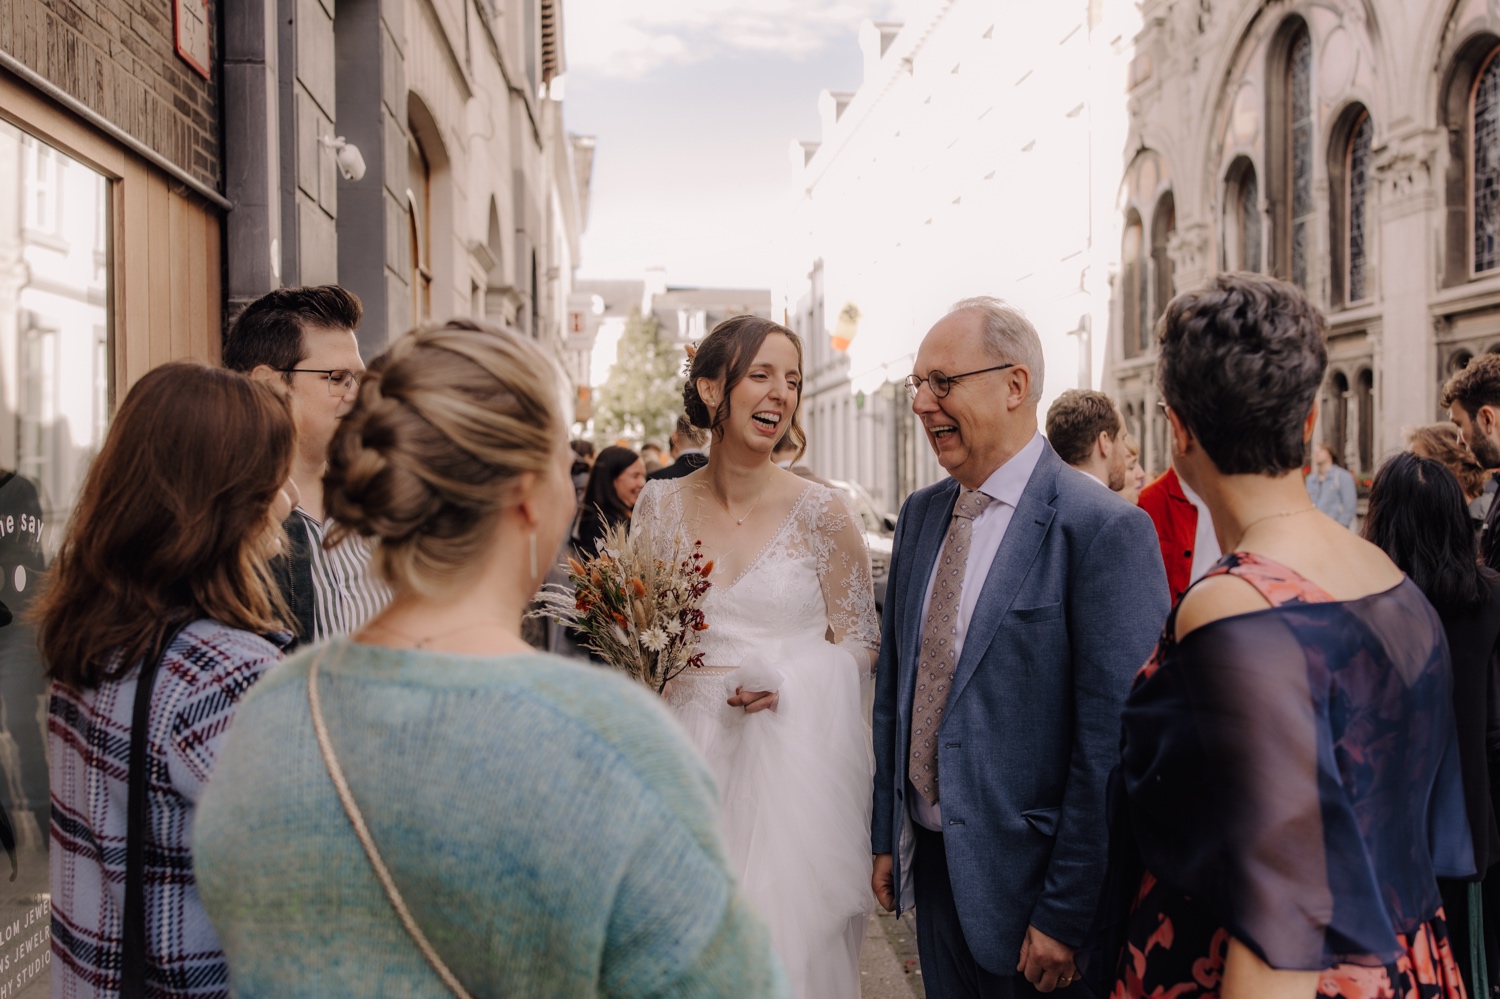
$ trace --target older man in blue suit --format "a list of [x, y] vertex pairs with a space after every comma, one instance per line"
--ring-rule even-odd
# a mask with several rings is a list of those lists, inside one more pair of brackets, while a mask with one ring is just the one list
[[[907, 903], [899, 886], [912, 875], [924, 983], [932, 999], [1088, 994], [1073, 960], [1093, 917], [1106, 862], [1105, 786], [1119, 753], [1121, 708], [1135, 672], [1145, 662], [1168, 612], [1166, 580], [1153, 526], [1147, 515], [1064, 464], [1037, 430], [1044, 361], [1037, 331], [1018, 311], [995, 299], [960, 301], [924, 338], [906, 387], [947, 480], [912, 494], [901, 511], [894, 544], [875, 696], [874, 891], [887, 910]], [[909, 871], [903, 870], [903, 846], [914, 842]]]

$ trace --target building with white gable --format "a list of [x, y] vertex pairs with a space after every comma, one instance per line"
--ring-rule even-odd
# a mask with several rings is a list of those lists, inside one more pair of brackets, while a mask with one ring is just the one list
[[787, 269], [774, 293], [774, 307], [807, 341], [803, 418], [810, 440], [808, 462], [821, 476], [859, 482], [886, 508], [894, 511], [909, 492], [942, 476], [901, 385], [922, 336], [956, 299], [984, 293], [1004, 298], [1024, 310], [1042, 334], [1046, 361], [1044, 405], [1066, 388], [1097, 384], [1104, 368], [1112, 272], [1118, 268], [1120, 156], [1126, 133], [1126, 78], [1139, 21], [1134, 4], [1121, 0], [1069, 0], [1020, 6], [989, 0], [930, 0], [904, 24], [865, 23], [859, 32], [865, 71], [857, 91], [820, 95], [823, 127], [820, 141], [794, 143], [795, 195]]

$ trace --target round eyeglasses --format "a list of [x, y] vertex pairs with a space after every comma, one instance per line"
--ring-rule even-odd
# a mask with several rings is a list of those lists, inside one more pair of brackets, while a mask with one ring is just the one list
[[1008, 369], [1015, 366], [1018, 361], [996, 366], [953, 375], [947, 375], [934, 369], [926, 378], [911, 374], [904, 381], [909, 397], [914, 400], [925, 382], [935, 397], [942, 398], [947, 396], [955, 383], [964, 378], [983, 373]]
[[284, 373], [312, 373], [324, 375], [331, 397], [344, 397], [357, 390], [360, 380], [359, 374], [351, 369], [311, 369], [296, 367], [285, 369], [279, 369]]

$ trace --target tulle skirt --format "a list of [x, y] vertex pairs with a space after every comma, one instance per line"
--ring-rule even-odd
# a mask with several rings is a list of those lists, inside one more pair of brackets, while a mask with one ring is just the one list
[[[712, 771], [720, 789], [722, 827], [731, 865], [748, 898], [769, 924], [773, 943], [799, 999], [858, 999], [860, 992], [859, 955], [868, 916], [872, 910], [870, 832], [873, 761], [868, 724], [861, 711], [861, 686], [868, 674], [847, 651], [822, 640], [813, 648], [767, 656], [763, 664], [725, 674], [685, 676], [675, 682], [667, 700]], [[740, 684], [750, 689], [777, 689], [781, 697], [777, 709], [749, 714], [724, 702]]]

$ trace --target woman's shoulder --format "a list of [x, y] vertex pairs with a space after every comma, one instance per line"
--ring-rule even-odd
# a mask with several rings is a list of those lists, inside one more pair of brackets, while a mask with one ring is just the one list
[[[172, 678], [190, 687], [221, 685], [230, 678], [238, 676], [258, 677], [281, 660], [281, 646], [274, 640], [285, 636], [267, 637], [208, 618], [201, 618], [184, 625], [165, 650], [165, 657], [172, 662], [174, 668], [160, 672], [163, 678]], [[167, 683], [171, 680], [163, 679], [158, 683]]]

